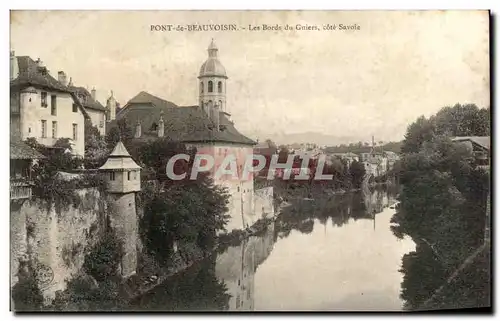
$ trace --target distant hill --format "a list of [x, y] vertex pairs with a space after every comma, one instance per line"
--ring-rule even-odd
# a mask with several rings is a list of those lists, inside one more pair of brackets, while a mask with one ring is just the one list
[[346, 144], [352, 142], [356, 142], [360, 140], [356, 137], [350, 136], [339, 136], [331, 135], [315, 132], [306, 132], [302, 133], [284, 134], [279, 134], [269, 137], [279, 145], [284, 144], [288, 144], [299, 143], [297, 144], [313, 143], [322, 146], [330, 146], [342, 144]]
[[[371, 146], [362, 146], [357, 143], [351, 143], [347, 145], [344, 144], [336, 146], [330, 146], [325, 148], [325, 152], [332, 153], [348, 153], [346, 152], [360, 153], [371, 152]], [[389, 151], [400, 154], [401, 150], [402, 142], [390, 142], [379, 146], [375, 146], [375, 151]]]

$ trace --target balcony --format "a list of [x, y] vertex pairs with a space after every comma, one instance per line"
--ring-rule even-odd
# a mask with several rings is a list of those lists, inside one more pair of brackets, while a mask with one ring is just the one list
[[30, 182], [26, 180], [19, 179], [15, 179], [10, 181], [10, 199], [12, 200], [27, 199], [31, 197], [32, 195], [32, 190]]

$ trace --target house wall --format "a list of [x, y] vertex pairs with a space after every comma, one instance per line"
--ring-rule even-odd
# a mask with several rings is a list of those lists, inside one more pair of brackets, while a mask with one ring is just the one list
[[106, 124], [105, 111], [101, 111], [87, 108], [86, 110], [89, 115], [92, 125], [97, 127], [101, 136], [105, 136], [106, 134], [106, 129], [105, 131]]
[[[69, 93], [53, 92], [47, 91], [47, 107], [41, 107], [41, 90], [37, 88], [35, 92], [21, 92], [20, 97], [20, 109], [19, 120], [12, 120], [18, 123], [19, 132], [22, 140], [32, 137], [36, 138], [38, 142], [48, 146], [53, 146], [58, 138], [69, 138], [74, 145], [73, 150], [76, 155], [84, 157], [84, 116], [81, 110], [77, 108], [77, 112], [73, 112], [73, 99]], [[56, 115], [51, 115], [51, 96], [56, 94]], [[52, 122], [57, 121], [57, 131], [55, 139], [52, 136]], [[42, 138], [42, 127], [41, 120], [46, 120], [46, 137]], [[77, 124], [77, 139], [73, 141], [73, 124]]]
[[273, 187], [268, 187], [260, 189], [254, 191], [254, 209], [255, 213], [258, 218], [265, 218], [274, 216], [274, 206]]
[[236, 162], [235, 162], [238, 175], [234, 177], [227, 175], [222, 176], [218, 179], [214, 179], [214, 183], [226, 187], [230, 196], [228, 207], [231, 218], [226, 227], [229, 232], [235, 229], [242, 229], [249, 227], [259, 219], [254, 210], [254, 197], [253, 174], [251, 173], [244, 178], [243, 173], [246, 160], [253, 155], [253, 146], [245, 145], [200, 144], [193, 144], [190, 146], [197, 147], [197, 153], [214, 156], [215, 161], [215, 165], [211, 172], [211, 176], [214, 177], [216, 172], [219, 168], [225, 158], [230, 155], [234, 155]]

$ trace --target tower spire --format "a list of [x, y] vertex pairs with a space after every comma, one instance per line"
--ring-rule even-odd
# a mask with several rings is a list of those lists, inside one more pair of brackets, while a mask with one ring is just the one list
[[217, 54], [218, 50], [217, 46], [216, 46], [214, 38], [213, 39], [212, 37], [211, 42], [208, 48], [208, 54], [210, 58], [217, 58]]

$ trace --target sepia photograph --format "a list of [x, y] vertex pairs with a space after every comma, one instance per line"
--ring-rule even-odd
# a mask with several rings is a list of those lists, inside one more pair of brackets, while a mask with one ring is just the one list
[[492, 312], [491, 223], [491, 39], [492, 12], [485, 10], [395, 10], [391, 11], [301, 10], [135, 10], [10, 10], [10, 54], [10, 311], [15, 312], [321, 312]]

